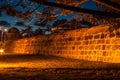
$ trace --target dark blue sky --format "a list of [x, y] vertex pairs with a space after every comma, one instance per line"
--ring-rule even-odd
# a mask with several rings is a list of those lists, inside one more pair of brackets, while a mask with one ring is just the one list
[[[2, 20], [9, 21], [7, 22], [11, 23], [11, 27], [15, 27], [15, 25], [16, 27], [15, 22], [21, 20], [21, 18], [12, 17], [5, 14], [5, 12], [3, 12], [1, 17], [0, 18], [0, 22]], [[82, 4], [81, 7], [89, 9], [98, 10], [98, 7], [97, 9], [95, 2], [94, 4], [93, 0], [89, 0], [89, 2]], [[61, 16], [57, 17], [57, 19], [61, 19], [65, 18], [65, 19], [69, 20], [73, 19], [74, 16], [71, 14], [70, 14], [66, 16]], [[38, 26], [33, 25], [34, 21], [29, 25], [33, 26], [34, 30], [36, 28], [38, 28]], [[24, 27], [19, 27], [17, 28], [22, 29], [23, 28], [24, 30]], [[41, 7], [40, 6], [40, 8], [41, 8]]]

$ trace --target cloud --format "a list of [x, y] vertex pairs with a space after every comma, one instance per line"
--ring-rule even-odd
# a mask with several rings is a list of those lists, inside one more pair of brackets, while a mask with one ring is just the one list
[[0, 26], [6, 27], [10, 27], [12, 25], [10, 23], [4, 20], [0, 21]]
[[15, 25], [18, 26], [22, 26], [20, 27], [26, 26], [24, 22], [20, 21], [18, 22], [16, 22]]

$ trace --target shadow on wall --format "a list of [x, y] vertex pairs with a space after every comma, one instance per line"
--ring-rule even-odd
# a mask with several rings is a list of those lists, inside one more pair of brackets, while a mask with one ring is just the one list
[[17, 28], [13, 27], [9, 29], [7, 35], [7, 40], [15, 40], [20, 38], [20, 32]]

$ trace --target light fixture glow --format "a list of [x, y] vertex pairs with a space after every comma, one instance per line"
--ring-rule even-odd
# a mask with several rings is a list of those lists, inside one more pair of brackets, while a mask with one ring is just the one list
[[0, 49], [0, 50], [1, 55], [4, 51], [3, 49]]
[[9, 29], [4, 29], [5, 32], [9, 31], [7, 30]]

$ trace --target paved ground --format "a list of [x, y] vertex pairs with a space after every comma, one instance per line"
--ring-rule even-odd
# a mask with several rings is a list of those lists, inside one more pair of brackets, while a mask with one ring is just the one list
[[98, 62], [94, 62], [79, 60], [63, 58], [50, 56], [34, 55], [13, 55], [5, 56], [1, 55], [0, 58], [0, 80], [119, 80], [120, 78], [120, 64], [106, 63]]

